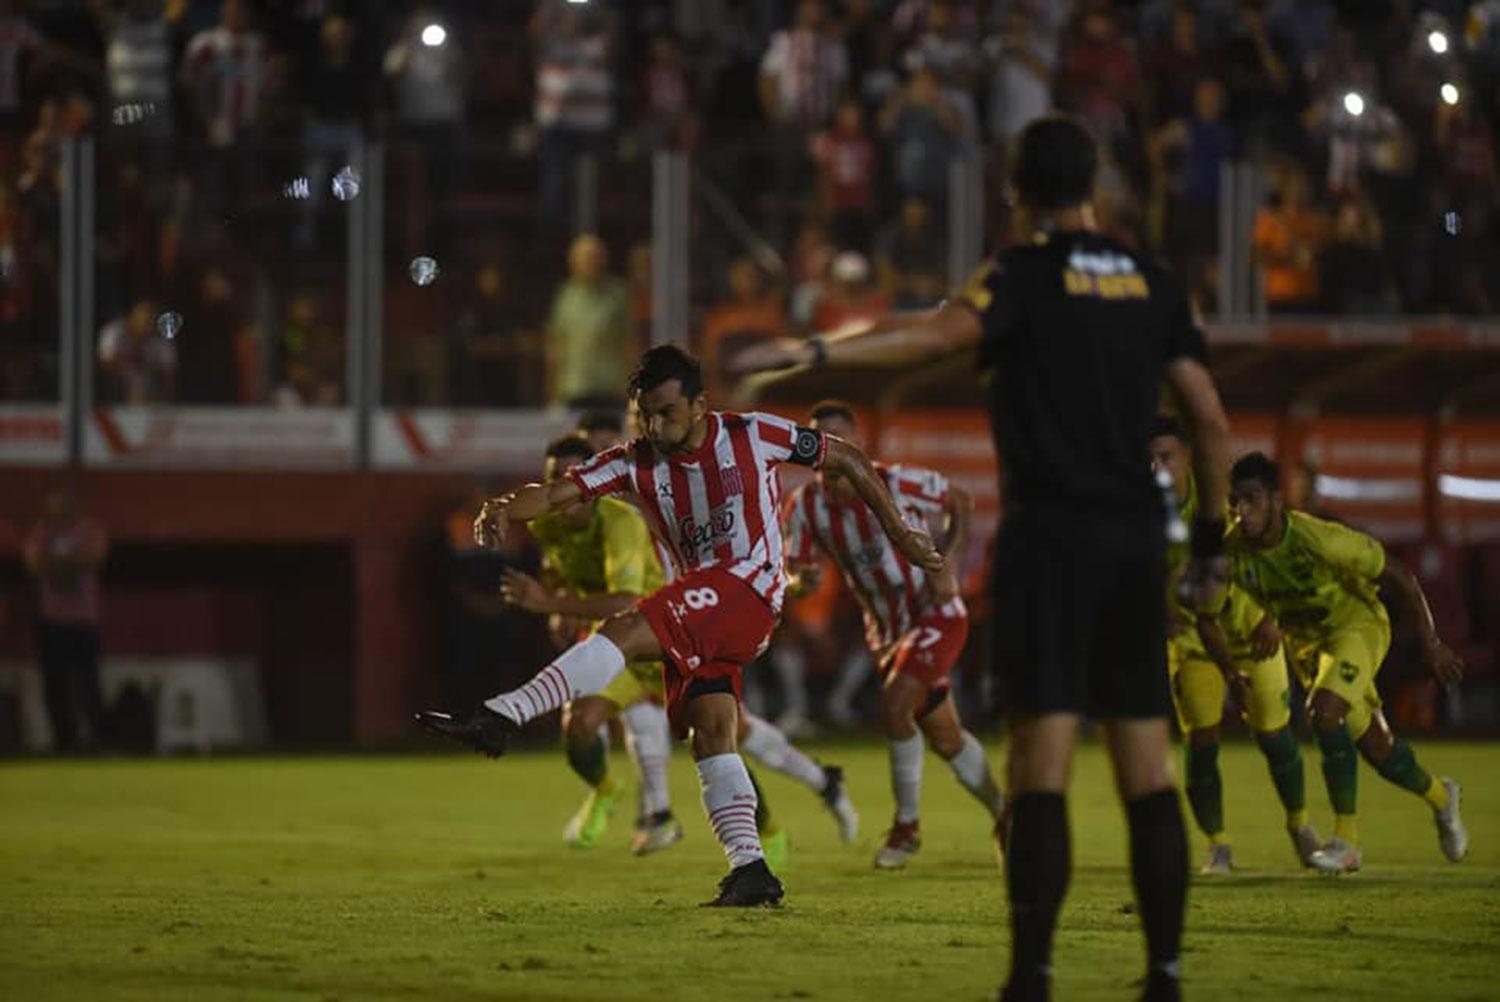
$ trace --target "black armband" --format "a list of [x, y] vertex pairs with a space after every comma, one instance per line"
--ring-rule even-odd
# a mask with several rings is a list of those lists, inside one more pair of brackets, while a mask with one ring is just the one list
[[1215, 518], [1200, 515], [1193, 520], [1190, 544], [1191, 557], [1198, 559], [1209, 559], [1221, 556], [1225, 553], [1225, 519]]
[[828, 351], [826, 343], [821, 336], [815, 335], [808, 337], [806, 343], [812, 348], [813, 356], [812, 367], [819, 367], [827, 363]]
[[827, 450], [827, 441], [825, 436], [819, 431], [797, 425], [792, 436], [791, 454], [787, 461], [794, 464], [817, 469], [822, 466]]

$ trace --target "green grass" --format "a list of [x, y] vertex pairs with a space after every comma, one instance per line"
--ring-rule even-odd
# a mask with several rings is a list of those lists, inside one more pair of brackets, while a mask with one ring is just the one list
[[[857, 846], [844, 848], [813, 795], [778, 776], [765, 779], [768, 795], [794, 836], [782, 908], [728, 913], [699, 909], [724, 869], [707, 828], [686, 754], [674, 759], [673, 790], [688, 833], [685, 843], [650, 859], [629, 857], [626, 810], [599, 850], [564, 849], [558, 835], [581, 792], [558, 754], [523, 754], [495, 763], [459, 756], [9, 763], [0, 772], [0, 995], [9, 1000], [58, 999], [651, 999], [981, 1000], [992, 997], [1006, 961], [1006, 907], [981, 816], [937, 760], [928, 757], [923, 851], [905, 873], [876, 873], [869, 864], [890, 807], [883, 747], [862, 744], [824, 750], [847, 767], [865, 830]], [[1366, 871], [1352, 878], [1318, 878], [1296, 871], [1268, 780], [1253, 748], [1233, 746], [1224, 754], [1229, 821], [1242, 874], [1193, 884], [1185, 960], [1190, 998], [1248, 1002], [1295, 997], [1474, 1000], [1500, 997], [1500, 746], [1428, 744], [1417, 749], [1427, 765], [1463, 778], [1473, 850], [1462, 866], [1441, 860], [1425, 806], [1362, 771]], [[1082, 751], [1072, 803], [1076, 865], [1056, 955], [1059, 999], [1126, 999], [1143, 962], [1124, 860], [1124, 832], [1098, 747]], [[1307, 754], [1315, 820], [1327, 824], [1315, 754]]]

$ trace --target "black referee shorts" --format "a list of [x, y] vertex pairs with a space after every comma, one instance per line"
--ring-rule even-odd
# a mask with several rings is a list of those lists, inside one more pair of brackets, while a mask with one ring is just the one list
[[1166, 580], [1164, 532], [1159, 520], [1143, 519], [1105, 524], [1050, 516], [1008, 519], [1001, 527], [996, 543], [993, 589], [994, 665], [1004, 710], [1022, 712], [1072, 712], [1100, 719], [1169, 717], [1172, 711], [1166, 662]]

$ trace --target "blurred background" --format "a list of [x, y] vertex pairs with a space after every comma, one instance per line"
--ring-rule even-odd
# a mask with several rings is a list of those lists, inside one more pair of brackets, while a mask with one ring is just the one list
[[[1010, 234], [1004, 183], [1008, 144], [1031, 117], [1059, 107], [1083, 118], [1105, 151], [1097, 201], [1104, 229], [1175, 266], [1203, 319], [1239, 444], [1280, 458], [1295, 502], [1376, 533], [1423, 579], [1444, 637], [1469, 660], [1465, 685], [1440, 692], [1397, 646], [1380, 677], [1398, 730], [1495, 729], [1500, 622], [1500, 230], [1495, 141], [1500, 95], [1500, 1], [1398, 0], [967, 0], [500, 0], [0, 0], [0, 749], [376, 745], [405, 739], [414, 707], [466, 701], [528, 676], [552, 651], [543, 625], [497, 604], [498, 569], [537, 560], [524, 541], [500, 555], [474, 551], [467, 526], [480, 496], [538, 473], [544, 442], [590, 411], [621, 415], [625, 373], [647, 343], [677, 341], [701, 354], [715, 399], [799, 416], [820, 396], [850, 398], [876, 455], [940, 468], [980, 498], [980, 520], [964, 569], [979, 617], [998, 498], [996, 468], [968, 359], [892, 379], [836, 370], [749, 388], [729, 385], [723, 366], [747, 345], [937, 303]], [[750, 699], [795, 732], [866, 726], [875, 690], [851, 601], [836, 586], [793, 605]], [[983, 627], [974, 630], [962, 692], [971, 719], [988, 711]]]

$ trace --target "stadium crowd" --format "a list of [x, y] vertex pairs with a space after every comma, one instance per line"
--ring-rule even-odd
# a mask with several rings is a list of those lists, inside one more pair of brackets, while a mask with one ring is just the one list
[[[62, 148], [71, 136], [98, 139], [95, 277], [99, 390], [105, 400], [317, 404], [341, 400], [347, 238], [338, 200], [357, 196], [359, 176], [339, 173], [351, 144], [365, 137], [388, 143], [385, 395], [390, 402], [508, 406], [595, 399], [634, 355], [651, 317], [647, 198], [651, 150], [683, 149], [721, 208], [695, 212], [694, 329], [710, 369], [747, 341], [932, 302], [948, 289], [947, 209], [952, 164], [965, 163], [1001, 192], [1008, 144], [1026, 120], [1054, 106], [1079, 114], [1106, 150], [1100, 200], [1107, 230], [1174, 262], [1203, 310], [1216, 309], [1220, 167], [1232, 159], [1261, 164], [1267, 192], [1252, 233], [1269, 309], [1305, 313], [1493, 312], [1500, 281], [1495, 142], [1500, 64], [1500, 5], [1493, 0], [1138, 0], [743, 0], [505, 4], [300, 0], [3, 0], [0, 16], [0, 400], [47, 398], [55, 385]], [[411, 258], [437, 246], [444, 295], [403, 281]], [[593, 164], [602, 202], [596, 219], [581, 219], [573, 182], [581, 163]], [[989, 198], [985, 234], [1003, 233], [1005, 200]], [[568, 245], [581, 223], [594, 221], [603, 239]], [[178, 316], [184, 335], [163, 337], [162, 315]]]

